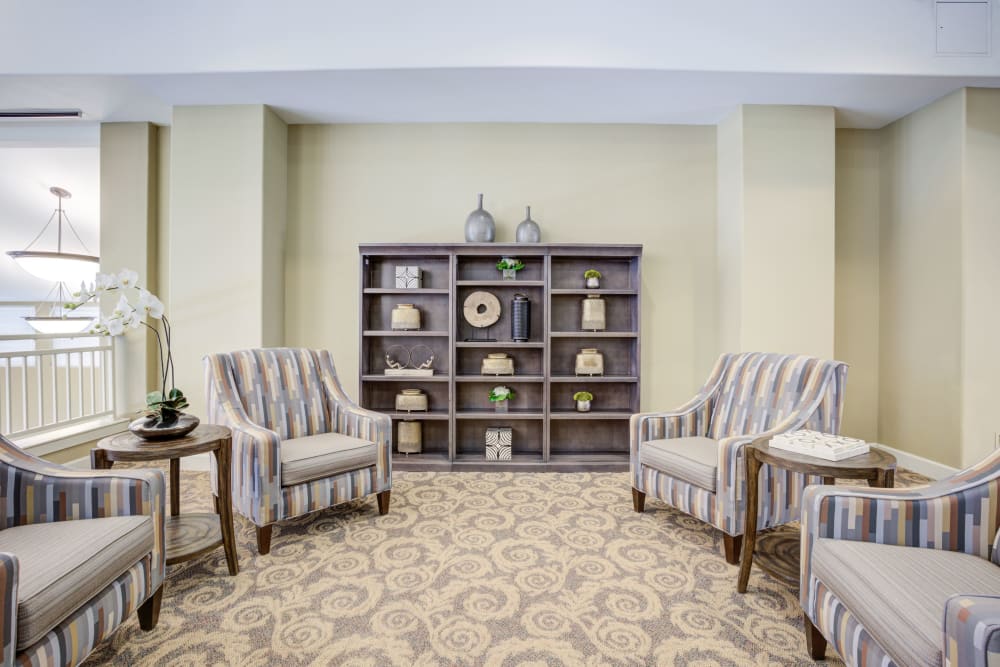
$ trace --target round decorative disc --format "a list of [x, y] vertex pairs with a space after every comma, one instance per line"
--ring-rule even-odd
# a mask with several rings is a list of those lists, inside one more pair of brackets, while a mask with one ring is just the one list
[[463, 312], [466, 321], [474, 327], [483, 328], [494, 325], [500, 318], [501, 310], [500, 301], [494, 294], [484, 291], [477, 291], [470, 294], [465, 300]]

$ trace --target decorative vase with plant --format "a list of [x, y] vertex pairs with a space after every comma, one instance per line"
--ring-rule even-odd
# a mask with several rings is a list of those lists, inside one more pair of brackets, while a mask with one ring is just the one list
[[506, 386], [496, 386], [489, 392], [489, 400], [493, 402], [495, 411], [500, 412], [508, 412], [508, 401], [514, 398], [515, 394], [513, 390]]
[[174, 366], [171, 348], [171, 326], [164, 312], [164, 305], [156, 296], [140, 286], [138, 273], [124, 268], [117, 274], [97, 274], [94, 285], [81, 284], [80, 290], [72, 294], [73, 301], [64, 305], [67, 309], [74, 310], [107, 294], [120, 293], [119, 299], [110, 314], [102, 313], [89, 329], [89, 334], [105, 336], [122, 336], [129, 330], [145, 327], [155, 335], [159, 352], [160, 388], [147, 394], [143, 416], [131, 422], [128, 429], [139, 437], [151, 440], [184, 436], [196, 428], [200, 420], [182, 411], [189, 406], [183, 392], [174, 385]]
[[595, 269], [589, 269], [584, 272], [585, 284], [587, 288], [595, 289], [600, 287], [600, 280], [602, 276], [601, 272]]
[[579, 412], [589, 412], [591, 408], [591, 402], [593, 399], [593, 394], [587, 391], [579, 391], [573, 394], [573, 398], [576, 402], [576, 410]]
[[502, 278], [505, 280], [515, 280], [517, 272], [525, 268], [525, 263], [516, 258], [505, 257], [498, 261], [496, 265], [498, 270], [502, 271]]

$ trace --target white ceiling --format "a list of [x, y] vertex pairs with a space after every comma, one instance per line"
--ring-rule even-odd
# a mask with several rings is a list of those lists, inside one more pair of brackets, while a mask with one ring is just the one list
[[[934, 0], [685, 0], [508, 0], [498, 3], [326, 0], [228, 0], [137, 3], [132, 0], [33, 0], [0, 0], [0, 108], [79, 106], [89, 121], [150, 120], [168, 125], [173, 105], [263, 103], [273, 105], [288, 122], [581, 122], [714, 123], [740, 103], [815, 104], [836, 106], [841, 127], [879, 127], [961, 86], [1000, 86], [1000, 54], [983, 57], [936, 57]], [[992, 34], [1000, 36], [1000, 8], [992, 7]]]

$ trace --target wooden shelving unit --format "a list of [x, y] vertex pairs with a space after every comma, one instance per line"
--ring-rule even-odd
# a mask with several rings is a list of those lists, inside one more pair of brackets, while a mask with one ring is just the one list
[[[363, 406], [386, 413], [396, 422], [421, 420], [424, 450], [419, 454], [393, 453], [393, 466], [405, 470], [532, 470], [545, 471], [626, 470], [628, 466], [629, 417], [640, 409], [641, 245], [541, 244], [366, 244], [360, 246], [360, 401]], [[434, 355], [434, 375], [429, 377], [384, 376], [386, 351], [394, 345], [428, 347]], [[471, 327], [461, 314], [466, 296], [479, 289], [496, 294], [502, 305], [500, 321], [487, 331]], [[485, 428], [505, 425], [513, 430], [513, 461], [504, 462], [485, 461]], [[510, 341], [510, 302], [516, 293], [526, 294], [531, 302], [531, 324], [528, 342]], [[590, 294], [600, 294], [606, 302], [608, 331], [580, 331], [581, 300]], [[590, 346], [604, 352], [605, 376], [573, 376], [576, 352]], [[421, 331], [393, 331], [390, 327], [391, 312], [397, 303], [411, 303], [421, 310]], [[486, 353], [505, 351], [515, 359], [515, 376], [482, 376], [478, 367]], [[396, 412], [395, 395], [403, 388], [421, 388], [429, 397], [429, 412]], [[394, 279], [396, 266], [420, 266], [423, 281], [420, 289], [396, 289]], [[495, 412], [487, 398], [490, 387], [507, 384], [517, 393], [507, 412]], [[516, 256], [526, 264], [515, 280], [501, 280], [494, 263], [502, 256]], [[591, 412], [576, 413], [571, 395], [586, 389], [595, 395]], [[582, 272], [594, 267], [603, 273], [600, 289], [585, 288]]]

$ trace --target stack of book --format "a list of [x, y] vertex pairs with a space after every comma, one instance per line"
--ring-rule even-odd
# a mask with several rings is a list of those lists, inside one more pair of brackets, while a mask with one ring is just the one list
[[769, 444], [771, 448], [779, 449], [832, 461], [837, 461], [868, 453], [870, 448], [867, 442], [859, 439], [807, 430], [800, 430], [776, 435], [771, 439]]

